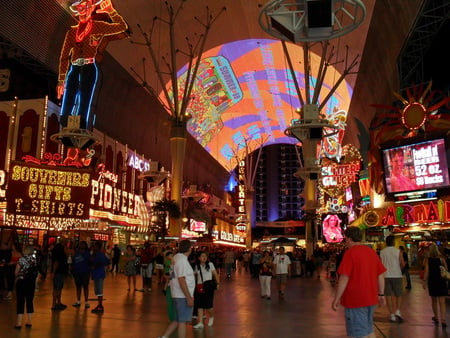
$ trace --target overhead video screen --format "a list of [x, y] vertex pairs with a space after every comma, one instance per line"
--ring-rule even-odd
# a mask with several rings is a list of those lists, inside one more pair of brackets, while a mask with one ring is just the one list
[[[300, 118], [295, 110], [301, 106], [281, 43], [277, 40], [261, 39], [262, 40], [250, 39], [229, 43], [207, 51], [203, 55], [191, 95], [192, 99], [187, 112], [193, 117], [188, 123], [188, 131], [205, 149], [225, 167], [229, 169], [231, 160], [245, 151], [245, 140], [261, 140], [267, 145], [278, 143], [297, 144], [297, 139], [286, 136], [284, 132], [293, 119]], [[323, 146], [324, 155], [328, 157], [336, 156], [338, 147], [343, 137], [346, 117], [353, 90], [343, 81], [329, 100], [322, 113], [339, 128], [339, 133], [327, 139]], [[288, 50], [295, 66], [295, 75], [305, 99], [305, 78], [303, 72], [303, 49], [295, 44], [288, 44]], [[331, 66], [327, 71], [318, 102], [326, 97], [341, 75]], [[310, 58], [312, 76], [316, 75], [320, 61], [319, 56], [311, 53]], [[185, 66], [178, 73], [178, 86], [184, 89], [187, 70]], [[318, 79], [312, 77], [310, 83], [312, 92]], [[161, 99], [165, 102], [162, 92]]]
[[392, 148], [384, 149], [383, 153], [386, 189], [388, 193], [396, 193], [434, 188], [444, 188], [450, 186], [448, 166], [448, 160], [446, 154], [445, 139], [436, 139]]

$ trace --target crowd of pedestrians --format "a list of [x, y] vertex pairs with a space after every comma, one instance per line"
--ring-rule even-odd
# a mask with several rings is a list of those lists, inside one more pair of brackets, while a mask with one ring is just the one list
[[[285, 295], [295, 291], [289, 289], [289, 279], [294, 276], [320, 279], [320, 275], [330, 280], [331, 287], [336, 287], [336, 296], [332, 303], [332, 308], [344, 307], [348, 335], [358, 337], [370, 336], [373, 332], [373, 314], [377, 304], [386, 305], [390, 322], [403, 322], [401, 307], [405, 278], [407, 290], [412, 287], [409, 272], [408, 258], [403, 247], [395, 248], [393, 235], [386, 238], [386, 247], [378, 252], [361, 242], [361, 230], [351, 227], [345, 231], [344, 243], [317, 249], [307, 258], [305, 249], [287, 250], [282, 246], [274, 248], [239, 249], [231, 247], [212, 247], [192, 248], [190, 241], [182, 241], [175, 247], [152, 247], [151, 242], [145, 242], [141, 251], [129, 244], [123, 252], [117, 245], [110, 249], [101, 242], [92, 242], [90, 248], [87, 242], [81, 241], [71, 250], [66, 249], [70, 246], [63, 238], [49, 250], [51, 280], [53, 291], [52, 311], [64, 311], [67, 307], [62, 301], [65, 283], [75, 282], [76, 290], [72, 307], [90, 308], [89, 297], [91, 286], [98, 302], [91, 312], [99, 314], [104, 313], [103, 296], [103, 283], [108, 274], [124, 273], [128, 282], [128, 291], [152, 292], [152, 285], [165, 295], [167, 302], [167, 316], [170, 323], [161, 337], [168, 337], [176, 330], [179, 337], [186, 337], [187, 324], [192, 323], [193, 330], [201, 330], [214, 324], [214, 294], [219, 289], [221, 272], [231, 283], [236, 273], [259, 279], [261, 299], [272, 300], [272, 288], [277, 291], [278, 299], [283, 300]], [[9, 261], [1, 266], [3, 299], [11, 299], [15, 293], [17, 305], [17, 318], [15, 326], [18, 330], [23, 326], [31, 328], [37, 275], [43, 280], [47, 275], [43, 268], [43, 255], [39, 246], [25, 246], [22, 251], [20, 246], [10, 244], [9, 255], [5, 257], [6, 250], [0, 250], [0, 255]], [[427, 248], [423, 261], [423, 286], [428, 289], [433, 313], [432, 322], [446, 328], [446, 309], [445, 302], [448, 292], [447, 281], [440, 276], [440, 266], [448, 266], [437, 245], [433, 244]], [[9, 266], [14, 266], [12, 284], [8, 284], [11, 279]], [[142, 288], [137, 288], [138, 276], [142, 277]]]

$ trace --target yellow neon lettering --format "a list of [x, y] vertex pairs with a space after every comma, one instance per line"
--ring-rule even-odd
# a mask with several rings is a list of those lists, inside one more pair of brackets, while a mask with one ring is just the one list
[[66, 181], [67, 173], [62, 171], [59, 171], [57, 175], [57, 180], [56, 184], [59, 185], [65, 185], [66, 183]]
[[73, 177], [72, 184], [73, 186], [77, 186], [77, 187], [81, 186], [81, 174], [79, 173], [73, 173]]
[[86, 187], [89, 186], [90, 180], [90, 174], [86, 173], [85, 172], [82, 176], [82, 180], [81, 185], [82, 187]]
[[29, 178], [30, 182], [37, 183], [35, 182], [39, 182], [39, 171], [35, 168], [30, 168], [30, 173]]
[[71, 186], [72, 186], [72, 172], [67, 172], [66, 179], [66, 185]]
[[74, 207], [75, 209], [76, 204], [72, 202], [73, 203], [68, 203], [67, 206], [69, 210], [68, 211], [68, 215], [72, 215], [73, 213]]
[[15, 201], [16, 207], [16, 211], [19, 212], [21, 211], [21, 206], [23, 202], [23, 199], [20, 198], [16, 198]]
[[45, 185], [38, 185], [38, 198], [40, 199], [44, 199], [44, 191]]
[[13, 167], [11, 177], [12, 180], [17, 181], [21, 178], [21, 167], [17, 165]]
[[66, 206], [65, 203], [60, 203], [58, 206], [58, 214], [60, 215], [64, 215], [65, 207]]
[[54, 202], [53, 201], [51, 210], [50, 214], [53, 215], [55, 214], [56, 210], [55, 211], [56, 207], [56, 203]]
[[28, 189], [28, 193], [29, 197], [34, 198], [36, 198], [37, 192], [37, 185], [35, 184], [30, 184]]
[[50, 172], [49, 170], [48, 183], [48, 184], [55, 185], [57, 181], [57, 172], [55, 170], [51, 170]]
[[47, 182], [49, 174], [47, 170], [40, 170], [39, 168], [40, 176], [40, 183], [45, 184], [47, 184]]
[[51, 198], [51, 196], [53, 192], [54, 191], [53, 186], [47, 185], [48, 186], [44, 186], [45, 192], [45, 199], [50, 200]]
[[64, 187], [63, 189], [63, 193], [62, 200], [65, 201], [70, 201], [71, 199], [71, 188], [67, 187]]
[[29, 178], [29, 168], [23, 168], [23, 170], [21, 172], [21, 179], [23, 182], [27, 182]]
[[84, 204], [82, 203], [78, 203], [77, 208], [76, 215], [78, 216], [82, 216], [84, 212]]
[[42, 214], [49, 214], [50, 212], [50, 201], [42, 200], [40, 202], [40, 206], [39, 213]]
[[37, 213], [39, 210], [39, 201], [37, 200], [33, 200], [31, 204], [31, 210], [33, 213]]

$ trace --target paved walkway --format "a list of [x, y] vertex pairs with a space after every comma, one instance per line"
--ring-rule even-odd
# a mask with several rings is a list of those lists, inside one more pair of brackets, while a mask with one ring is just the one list
[[[247, 273], [236, 273], [230, 281], [221, 276], [221, 289], [216, 293], [215, 306], [215, 322], [213, 327], [197, 331], [188, 326], [188, 337], [214, 338], [299, 337], [345, 337], [345, 331], [342, 308], [336, 312], [332, 311], [330, 305], [335, 290], [326, 279], [296, 277], [290, 280], [284, 300], [279, 300], [275, 293], [275, 285], [273, 280], [272, 289], [274, 293], [271, 300], [260, 299], [258, 279], [251, 279]], [[152, 293], [127, 292], [126, 277], [121, 274], [117, 275], [109, 274], [105, 282], [105, 313], [101, 315], [92, 314], [89, 310], [70, 306], [75, 301], [75, 290], [73, 281], [69, 278], [63, 291], [63, 302], [69, 306], [65, 311], [51, 312], [51, 279], [42, 282], [35, 298], [35, 312], [32, 328], [14, 329], [15, 319], [15, 301], [0, 301], [0, 338], [22, 337], [35, 338], [49, 337], [54, 338], [85, 338], [96, 337], [115, 338], [142, 337], [155, 338], [163, 333], [167, 323], [165, 297], [155, 282]], [[404, 323], [389, 323], [386, 307], [377, 309], [375, 317], [377, 337], [447, 337], [447, 333], [433, 324], [431, 320], [432, 314], [430, 301], [417, 276], [413, 276], [412, 289], [405, 292], [402, 310], [405, 319]], [[92, 296], [91, 309], [96, 305]], [[142, 282], [138, 277], [138, 288]]]

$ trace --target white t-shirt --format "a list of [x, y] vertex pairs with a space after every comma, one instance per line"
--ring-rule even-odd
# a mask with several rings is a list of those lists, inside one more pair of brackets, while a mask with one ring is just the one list
[[387, 270], [384, 276], [386, 278], [402, 278], [402, 275], [400, 263], [400, 250], [392, 246], [384, 248], [380, 252], [380, 257], [384, 266]]
[[202, 274], [201, 276], [200, 273], [198, 269], [198, 266], [195, 267], [195, 271], [194, 271], [197, 275], [197, 282], [198, 284], [202, 283], [202, 278], [203, 276], [203, 281], [212, 280], [213, 278], [212, 272], [216, 270], [215, 269], [213, 262], [209, 262], [209, 270], [206, 270], [206, 268], [204, 265], [200, 265], [200, 266]]
[[275, 256], [273, 263], [274, 264], [276, 265], [276, 269], [275, 273], [278, 274], [287, 274], [288, 272], [288, 267], [291, 263], [289, 256], [288, 256], [285, 254], [279, 254]]
[[195, 287], [195, 279], [193, 270], [188, 260], [187, 256], [181, 253], [177, 253], [173, 258], [172, 262], [171, 273], [170, 288], [171, 286], [171, 294], [173, 298], [186, 298], [186, 297], [181, 288], [178, 279], [180, 277], [185, 277], [186, 283], [191, 296], [193, 296]]

